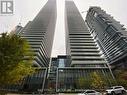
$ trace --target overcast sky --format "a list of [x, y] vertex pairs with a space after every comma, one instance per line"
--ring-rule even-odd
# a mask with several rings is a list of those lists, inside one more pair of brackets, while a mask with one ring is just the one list
[[[23, 27], [26, 23], [34, 18], [40, 10], [45, 4], [48, 1], [46, 0], [13, 0], [14, 2], [14, 14], [10, 16], [6, 15], [0, 15], [0, 32], [7, 31], [14, 28], [20, 21]], [[85, 11], [82, 15], [84, 19], [85, 18], [86, 12], [89, 8], [91, 6], [99, 6], [107, 12], [107, 13], [112, 15], [116, 20], [121, 22], [121, 24], [124, 24], [126, 28], [127, 26], [127, 0], [74, 0], [74, 1], [80, 12]], [[65, 37], [64, 20], [64, 8], [65, 0], [57, 0], [57, 21], [55, 34], [54, 39], [53, 49], [52, 52], [52, 56], [55, 56], [65, 54]]]

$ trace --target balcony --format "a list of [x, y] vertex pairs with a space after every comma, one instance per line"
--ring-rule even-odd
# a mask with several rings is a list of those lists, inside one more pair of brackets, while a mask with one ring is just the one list
[[90, 53], [78, 52], [73, 53], [75, 52], [71, 53], [72, 56], [76, 56], [74, 55], [79, 56], [101, 56], [101, 54], [97, 53], [92, 53], [94, 52]]
[[71, 49], [71, 52], [101, 52], [99, 50], [95, 49], [83, 49], [79, 48], [81, 49]]
[[71, 64], [106, 64], [106, 61], [85, 61], [77, 60], [79, 61], [74, 60], [73, 59]]
[[71, 46], [96, 46], [96, 44], [94, 43], [70, 43]]
[[71, 49], [98, 49], [98, 47], [94, 46], [70, 46]]
[[89, 56], [91, 57], [87, 56], [80, 56], [76, 55], [78, 56], [73, 56], [71, 57], [73, 61], [74, 60], [92, 60], [90, 61], [95, 60], [104, 60], [104, 58], [99, 56]]

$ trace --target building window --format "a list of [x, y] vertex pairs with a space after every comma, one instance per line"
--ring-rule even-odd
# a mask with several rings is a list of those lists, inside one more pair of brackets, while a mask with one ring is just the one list
[[95, 11], [94, 16], [95, 17], [97, 17], [97, 13]]
[[105, 22], [107, 20], [103, 17], [100, 18]]
[[61, 68], [65, 67], [65, 60], [63, 59], [59, 59], [59, 68]]
[[116, 31], [119, 31], [117, 29], [110, 25], [106, 30], [109, 35], [114, 35], [112, 34], [116, 33]]
[[95, 39], [97, 35], [95, 29], [92, 34]]
[[114, 42], [111, 40], [108, 42], [111, 44]]
[[124, 41], [127, 42], [127, 38], [124, 38]]
[[121, 46], [121, 47], [126, 44], [124, 40], [122, 39], [118, 42], [119, 46]]

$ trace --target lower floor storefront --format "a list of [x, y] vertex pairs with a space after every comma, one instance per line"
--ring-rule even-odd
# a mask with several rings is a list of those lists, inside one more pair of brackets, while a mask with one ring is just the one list
[[38, 69], [36, 73], [32, 75], [25, 78], [24, 79], [21, 84], [9, 86], [8, 86], [5, 88], [9, 91], [21, 93], [37, 93], [56, 92], [60, 93], [63, 92], [81, 92], [85, 90], [83, 89], [90, 89], [92, 88], [92, 84], [97, 81], [101, 81], [103, 82], [102, 85], [108, 86], [112, 86], [113, 81], [115, 82], [114, 76], [113, 75], [111, 71], [107, 68], [95, 68], [73, 67], [66, 67], [62, 68], [56, 68], [56, 72], [55, 72], [52, 74], [48, 74], [48, 70], [49, 69], [45, 68]]
[[[114, 76], [113, 75], [111, 71], [107, 68], [87, 68], [81, 67], [83, 68], [75, 67], [69, 67], [65, 68], [58, 68], [57, 71], [56, 87], [56, 92], [80, 92], [85, 90], [83, 89], [90, 89], [94, 88], [95, 90], [94, 85], [98, 85], [99, 86], [96, 82], [101, 84], [99, 85], [101, 86], [102, 84], [102, 89], [107, 86], [112, 86], [115, 82]], [[100, 81], [102, 82], [99, 82]]]

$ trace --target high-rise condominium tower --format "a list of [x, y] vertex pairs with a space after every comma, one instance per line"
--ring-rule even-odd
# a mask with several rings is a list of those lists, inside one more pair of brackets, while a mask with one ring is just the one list
[[127, 32], [123, 26], [119, 22], [114, 19], [99, 7], [91, 7], [88, 12], [86, 18], [86, 22], [89, 28], [91, 34], [93, 34], [94, 38], [98, 43], [104, 54], [107, 60], [110, 64], [112, 67], [113, 68], [126, 68], [127, 66]]
[[55, 28], [56, 22], [56, 1], [54, 0], [49, 0], [45, 5], [34, 19], [34, 20], [29, 22], [20, 33], [20, 34], [22, 37], [23, 38], [27, 39], [27, 40], [30, 44], [35, 53], [35, 57], [34, 64], [36, 66], [44, 67], [48, 67], [51, 54], [52, 47], [54, 35]]
[[25, 92], [31, 93], [34, 92], [43, 92], [45, 87], [46, 87], [47, 71], [47, 69], [49, 65], [51, 54], [51, 53], [53, 42], [54, 35], [56, 22], [56, 0], [48, 0], [47, 2], [41, 10], [33, 20], [28, 22], [26, 26], [24, 27], [19, 26], [21, 25], [16, 26], [15, 31], [11, 33], [14, 33], [21, 36], [23, 38], [27, 40], [31, 47], [32, 51], [34, 51], [34, 55], [33, 66], [38, 67], [37, 69], [36, 67], [36, 73], [33, 74], [24, 78], [21, 82], [20, 84], [15, 84], [11, 86], [10, 86], [6, 88], [12, 91], [18, 91], [18, 94], [20, 91]]
[[104, 57], [101, 56], [100, 51], [98, 48], [98, 47], [92, 36], [87, 27], [84, 20], [83, 19], [80, 14], [78, 10], [73, 1], [66, 1], [65, 5], [66, 11], [66, 17], [65, 15], [66, 19], [66, 47], [67, 55], [70, 61], [70, 65], [74, 67], [101, 67], [99, 68], [103, 67], [107, 67], [106, 61], [105, 61]]
[[[66, 40], [66, 44], [67, 60], [66, 67], [62, 68], [59, 67], [57, 70], [56, 87], [56, 91], [60, 92], [69, 91], [70, 91], [70, 89], [76, 92], [76, 89], [81, 89], [79, 90], [86, 89], [91, 89], [91, 83], [95, 78], [94, 74], [96, 74], [103, 77], [103, 80], [108, 84], [106, 85], [112, 86], [111, 79], [112, 81], [113, 77], [112, 73], [105, 60], [105, 59], [100, 52], [99, 48], [97, 45], [97, 44], [92, 35], [88, 29], [86, 24], [82, 17], [81, 16], [76, 6], [73, 1], [68, 0], [66, 1], [65, 2], [65, 16]], [[82, 79], [89, 84], [84, 84], [81, 88], [81, 85], [79, 85], [83, 83], [79, 83], [80, 79]]]

